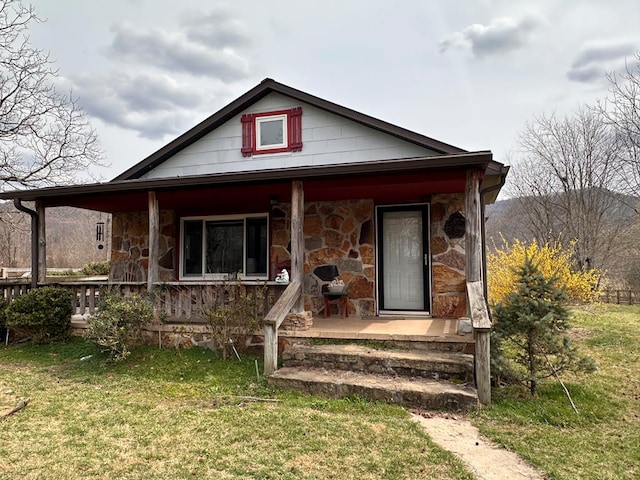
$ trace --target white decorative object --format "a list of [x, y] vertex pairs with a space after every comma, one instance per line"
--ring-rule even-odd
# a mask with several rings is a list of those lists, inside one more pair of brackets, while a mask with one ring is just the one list
[[278, 273], [275, 279], [276, 284], [277, 283], [285, 283], [283, 284], [289, 283], [289, 275], [287, 270], [283, 269], [280, 273]]
[[345, 290], [345, 285], [343, 281], [338, 279], [335, 279], [329, 283], [328, 288], [329, 292], [334, 293], [341, 293]]

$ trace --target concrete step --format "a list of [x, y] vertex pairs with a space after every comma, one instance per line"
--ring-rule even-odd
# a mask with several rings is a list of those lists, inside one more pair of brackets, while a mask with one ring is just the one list
[[270, 384], [279, 388], [303, 392], [331, 398], [340, 398], [355, 395], [370, 399], [390, 403], [395, 403], [417, 408], [445, 410], [453, 411], [474, 409], [478, 403], [476, 390], [469, 386], [423, 378], [411, 378], [338, 370], [315, 369], [304, 367], [283, 367], [267, 379]]
[[296, 344], [283, 352], [282, 357], [284, 367], [297, 367], [320, 368], [331, 370], [344, 370], [397, 376], [414, 377], [421, 377], [439, 380], [448, 380], [473, 383], [473, 356], [468, 354], [418, 350], [401, 350], [397, 349], [381, 350], [360, 345], [351, 344], [341, 345], [312, 345]]

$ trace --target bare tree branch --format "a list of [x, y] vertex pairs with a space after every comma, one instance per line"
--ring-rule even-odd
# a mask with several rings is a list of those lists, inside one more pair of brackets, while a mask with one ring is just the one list
[[624, 73], [618, 74], [614, 72], [607, 75], [610, 85], [608, 98], [598, 102], [594, 108], [614, 131], [619, 144], [622, 157], [625, 162], [622, 178], [630, 194], [636, 196], [640, 195], [640, 51], [635, 54], [635, 61], [632, 65], [626, 64]]
[[619, 193], [621, 182], [621, 147], [613, 130], [598, 113], [588, 109], [580, 109], [562, 119], [553, 114], [540, 116], [527, 126], [520, 136], [521, 155], [514, 163], [510, 184], [511, 194], [519, 199], [520, 211], [528, 221], [530, 236], [540, 241], [559, 241], [564, 244], [575, 240], [576, 266], [606, 267], [610, 258], [616, 255], [614, 246], [630, 222], [620, 221], [620, 209], [624, 198]]
[[58, 73], [48, 55], [31, 45], [28, 33], [29, 24], [40, 21], [32, 7], [23, 5], [21, 0], [0, 0], [0, 190], [24, 187], [35, 187], [78, 182], [78, 173], [85, 173], [93, 166], [102, 165], [102, 155], [95, 132], [91, 127], [84, 113], [71, 94], [63, 94], [57, 91], [54, 85]]

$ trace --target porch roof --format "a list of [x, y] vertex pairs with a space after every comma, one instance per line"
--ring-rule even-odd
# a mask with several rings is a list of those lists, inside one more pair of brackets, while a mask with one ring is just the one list
[[146, 179], [114, 180], [110, 182], [14, 191], [0, 193], [0, 199], [40, 200], [44, 206], [71, 206], [111, 212], [122, 211], [131, 211], [140, 206], [146, 209], [147, 201], [146, 192], [155, 191], [166, 198], [189, 197], [189, 193], [219, 188], [222, 195], [247, 197], [246, 188], [252, 188], [251, 198], [288, 193], [291, 180], [303, 180], [311, 187], [309, 199], [323, 200], [353, 198], [369, 195], [382, 201], [393, 196], [424, 196], [435, 193], [464, 192], [464, 172], [469, 168], [480, 168], [484, 173], [484, 187], [498, 184], [500, 176], [507, 172], [502, 164], [493, 160], [491, 151], [480, 151], [437, 156], [316, 166], [212, 174], [193, 176]]

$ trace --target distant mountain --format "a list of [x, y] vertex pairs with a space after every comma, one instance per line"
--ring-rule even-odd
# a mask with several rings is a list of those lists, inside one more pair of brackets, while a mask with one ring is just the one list
[[[110, 223], [110, 215], [94, 211], [67, 207], [46, 208], [47, 254], [47, 267], [78, 268], [90, 262], [97, 261], [103, 261], [107, 259], [107, 249], [98, 250], [96, 239], [96, 223], [100, 221]], [[30, 218], [28, 214], [16, 210], [12, 202], [0, 202], [0, 266], [25, 267], [30, 265], [31, 252], [30, 248]]]
[[[522, 203], [519, 198], [501, 200], [486, 206], [485, 212], [486, 226], [486, 239], [494, 239], [497, 243], [501, 243], [501, 236], [510, 241], [514, 239], [529, 240], [531, 236], [527, 217], [523, 211]], [[609, 209], [607, 214], [612, 221], [619, 220], [634, 223], [640, 221], [640, 198], [628, 195], [612, 192], [606, 192], [608, 196], [613, 199], [613, 203]], [[562, 198], [557, 198], [556, 202], [561, 203]]]

